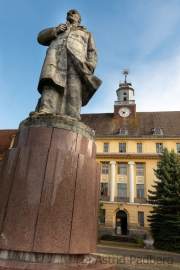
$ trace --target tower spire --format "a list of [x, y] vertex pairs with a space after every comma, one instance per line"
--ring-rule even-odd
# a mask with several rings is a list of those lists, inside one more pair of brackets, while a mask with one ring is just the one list
[[125, 69], [121, 72], [124, 76], [125, 74], [125, 79], [124, 83], [127, 83], [127, 79], [126, 81], [127, 78], [127, 75], [130, 74], [130, 70], [129, 69]]

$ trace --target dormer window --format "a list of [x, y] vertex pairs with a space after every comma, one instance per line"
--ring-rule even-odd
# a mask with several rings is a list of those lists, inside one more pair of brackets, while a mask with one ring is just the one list
[[125, 128], [121, 128], [119, 131], [119, 135], [128, 135], [128, 130]]
[[162, 128], [156, 127], [152, 129], [152, 134], [155, 135], [163, 135], [163, 131]]

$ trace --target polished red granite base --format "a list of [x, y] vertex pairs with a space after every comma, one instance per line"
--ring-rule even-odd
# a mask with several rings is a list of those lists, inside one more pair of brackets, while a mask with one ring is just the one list
[[27, 252], [31, 252], [67, 254], [85, 254], [96, 252], [97, 236], [98, 229], [97, 224], [98, 210], [100, 166], [95, 160], [96, 148], [93, 140], [79, 133], [76, 133], [65, 129], [49, 127], [28, 127], [18, 131], [13, 148], [7, 151], [4, 155], [1, 171], [0, 186], [0, 249], [7, 250], [13, 250]]

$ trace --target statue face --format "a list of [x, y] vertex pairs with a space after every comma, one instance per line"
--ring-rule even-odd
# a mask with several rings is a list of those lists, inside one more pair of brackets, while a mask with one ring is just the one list
[[67, 21], [71, 22], [69, 23], [75, 23], [73, 22], [77, 23], [80, 23], [81, 19], [79, 14], [76, 10], [72, 9], [74, 10], [70, 10], [67, 14]]

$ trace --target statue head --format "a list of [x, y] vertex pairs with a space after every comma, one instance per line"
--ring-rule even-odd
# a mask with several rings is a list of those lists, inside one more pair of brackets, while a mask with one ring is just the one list
[[81, 22], [81, 16], [77, 10], [73, 9], [67, 12], [67, 18], [66, 16], [67, 22], [68, 20], [71, 24], [74, 23], [78, 23], [79, 26]]

